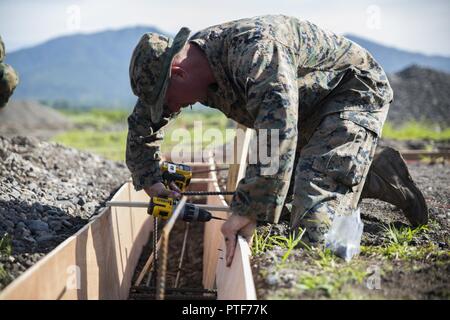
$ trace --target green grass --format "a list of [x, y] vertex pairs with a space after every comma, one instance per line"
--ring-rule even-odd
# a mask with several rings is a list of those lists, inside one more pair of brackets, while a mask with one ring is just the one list
[[423, 226], [413, 229], [409, 227], [405, 227], [397, 228], [392, 225], [384, 226], [384, 231], [387, 238], [387, 242], [380, 246], [361, 246], [361, 254], [368, 256], [380, 256], [395, 260], [422, 260], [432, 256], [437, 257], [448, 255], [448, 251], [441, 250], [433, 243], [429, 243], [426, 245], [414, 246], [410, 243], [420, 235], [429, 230], [428, 226]]
[[440, 250], [439, 247], [432, 243], [426, 245], [420, 246], [411, 246], [399, 244], [392, 244], [380, 246], [361, 246], [361, 254], [365, 256], [378, 256], [382, 258], [386, 258], [392, 260], [422, 260], [430, 258], [438, 258], [442, 257], [449, 256], [449, 250]]
[[416, 237], [420, 234], [429, 230], [429, 228], [425, 225], [414, 229], [410, 227], [406, 227], [396, 228], [394, 225], [390, 224], [384, 227], [384, 231], [391, 244], [405, 245], [409, 245], [412, 241]]
[[273, 248], [274, 245], [271, 237], [270, 231], [271, 228], [268, 229], [270, 230], [262, 231], [255, 230], [252, 242], [251, 250], [253, 255], [258, 255], [263, 253]]
[[290, 255], [293, 249], [299, 245], [305, 231], [305, 230], [298, 229], [300, 230], [296, 233], [297, 232], [290, 232], [288, 236], [289, 237], [277, 236], [273, 236], [272, 239], [273, 243], [285, 249], [286, 251], [283, 256], [282, 259], [282, 264], [284, 264]]
[[395, 127], [392, 123], [386, 122], [383, 128], [382, 137], [391, 139], [400, 140], [420, 140], [424, 139], [429, 140], [434, 140], [438, 141], [443, 140], [450, 140], [450, 128], [441, 128], [438, 126], [434, 126], [430, 124], [412, 121], [410, 121], [399, 127]]
[[71, 130], [60, 134], [53, 137], [53, 141], [60, 143], [66, 146], [72, 147], [80, 150], [94, 153], [102, 156], [108, 159], [119, 161], [124, 161], [125, 157], [126, 140], [127, 132], [123, 131], [110, 132], [106, 131], [97, 131], [90, 129], [88, 130]]
[[329, 249], [322, 250], [318, 248], [305, 249], [302, 259], [291, 260], [285, 264], [280, 272], [285, 272], [290, 273], [294, 271], [296, 275], [295, 285], [290, 289], [279, 288], [278, 290], [268, 297], [268, 299], [274, 299], [291, 298], [296, 295], [301, 294], [305, 294], [309, 297], [316, 298], [323, 296], [335, 299], [352, 298], [356, 298], [351, 291], [346, 290], [346, 286], [357, 284], [361, 285], [368, 274], [367, 264], [355, 258], [349, 263], [337, 258]]
[[88, 127], [98, 130], [102, 130], [106, 128], [111, 125], [117, 124], [121, 124], [126, 125], [128, 116], [130, 111], [123, 109], [112, 110], [104, 109], [95, 109], [85, 110], [62, 110], [60, 111], [74, 123], [79, 126]]
[[[8, 234], [7, 233], [0, 237], [0, 257], [3, 256], [9, 257], [12, 253], [12, 237]], [[0, 289], [1, 291], [2, 283], [8, 283], [12, 280], [11, 276], [7, 273], [2, 264], [0, 262]]]
[[[200, 147], [199, 143], [202, 142], [201, 148], [205, 148], [211, 144], [215, 146], [221, 145], [228, 142], [232, 138], [230, 135], [226, 136], [226, 129], [231, 127], [231, 122], [220, 111], [196, 112], [197, 111], [184, 110], [181, 114], [164, 128], [165, 137], [162, 146], [162, 152], [170, 152], [175, 145], [188, 145], [189, 143], [193, 146], [196, 145]], [[215, 141], [212, 130], [221, 135], [224, 139], [221, 141]], [[176, 136], [182, 134], [188, 134], [189, 140], [180, 139]], [[206, 135], [206, 134], [212, 134], [210, 139]]]
[[4, 234], [0, 239], [0, 256], [4, 256], [2, 255], [8, 256], [12, 254], [12, 239], [10, 235], [8, 234]]
[[[113, 126], [119, 124], [126, 128], [126, 120], [130, 112], [126, 110], [114, 110], [92, 109], [88, 111], [80, 111], [68, 110], [61, 112], [68, 117], [77, 125], [78, 129], [70, 130], [55, 136], [52, 140], [61, 144], [84, 151], [95, 153], [109, 159], [119, 161], [125, 161], [125, 156], [127, 129], [119, 130], [116, 128], [112, 131]], [[199, 146], [200, 138], [203, 138], [203, 148], [211, 144], [215, 146], [221, 145], [229, 141], [232, 136], [225, 136], [225, 129], [230, 126], [230, 121], [221, 113], [217, 111], [213, 111], [203, 112], [186, 110], [164, 128], [165, 137], [161, 146], [162, 153], [170, 153], [175, 146], [183, 144], [182, 142], [190, 142], [191, 150], [195, 145]], [[214, 138], [208, 141], [205, 135], [210, 129], [217, 129], [220, 134], [228, 139], [215, 141]], [[186, 133], [189, 141], [182, 139], [176, 140], [176, 135]], [[201, 127], [193, 125], [195, 121], [201, 121]], [[182, 148], [186, 148], [189, 146], [185, 144]]]
[[284, 264], [287, 260], [292, 252], [292, 250], [298, 246], [301, 242], [302, 237], [305, 231], [300, 229], [296, 232], [290, 232], [288, 237], [277, 235], [270, 235], [270, 228], [267, 230], [259, 231], [255, 230], [251, 250], [254, 255], [263, 253], [271, 249], [276, 246], [278, 246], [285, 250], [286, 250], [282, 257], [281, 264]]

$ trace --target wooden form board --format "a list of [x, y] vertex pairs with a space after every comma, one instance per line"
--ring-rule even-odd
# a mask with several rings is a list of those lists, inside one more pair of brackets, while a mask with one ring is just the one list
[[219, 259], [218, 262], [216, 272], [217, 296], [217, 300], [255, 300], [257, 299], [250, 262], [251, 253], [247, 242], [243, 237], [239, 236], [233, 261], [231, 266], [227, 268], [225, 261], [225, 242], [221, 240], [221, 248], [220, 255], [224, 259]]
[[[223, 221], [217, 220], [212, 220], [207, 223], [205, 223], [203, 253], [203, 284], [204, 288], [209, 289], [215, 288], [215, 284], [217, 261], [218, 261], [221, 248], [221, 242], [223, 242], [223, 238], [220, 230], [223, 223]], [[207, 205], [213, 205], [228, 206], [223, 196], [212, 196], [207, 199]], [[216, 174], [213, 170], [210, 174], [217, 182], [213, 183], [208, 184], [208, 191], [219, 191]], [[226, 212], [213, 212], [214, 216], [220, 217], [226, 219], [230, 215]], [[211, 170], [215, 165], [211, 162]]]
[[[67, 239], [36, 264], [24, 273], [1, 292], [0, 299], [127, 299], [132, 277], [143, 247], [146, 243], [152, 228], [151, 218], [143, 208], [128, 208], [114, 207], [104, 209], [97, 217], [72, 236]], [[116, 201], [148, 201], [148, 198], [144, 192], [136, 192], [130, 182], [126, 182], [111, 200]]]
[[[225, 258], [225, 242], [221, 231], [221, 227], [224, 221], [217, 220], [206, 223], [205, 228], [204, 237], [203, 284], [205, 288], [210, 289], [217, 288], [217, 297], [221, 300], [256, 300], [257, 298], [250, 263], [250, 249], [247, 242], [241, 237], [239, 237], [236, 247], [235, 255], [231, 266], [227, 268]], [[239, 164], [231, 167], [229, 171], [228, 179], [227, 190], [235, 190], [238, 182], [244, 176], [249, 143], [251, 136], [251, 131], [247, 129], [243, 148]], [[228, 204], [223, 196], [217, 196], [215, 197], [208, 197], [208, 204], [215, 205], [228, 206]], [[208, 191], [220, 191], [217, 180], [216, 172], [212, 171], [210, 176], [217, 182], [209, 184]], [[212, 215], [224, 218], [228, 217], [229, 213], [216, 211]], [[211, 169], [215, 168], [211, 159]]]
[[[228, 173], [228, 177], [226, 187], [226, 191], [234, 191], [236, 188], [240, 180], [244, 177], [248, 155], [249, 146], [252, 137], [253, 131], [240, 124], [238, 124], [236, 128], [238, 130], [245, 130], [244, 140], [242, 141], [242, 145], [240, 145], [236, 135], [233, 146], [234, 148], [234, 154], [236, 163], [231, 164]], [[228, 203], [231, 203], [232, 196], [228, 195], [225, 198]], [[241, 150], [237, 150], [240, 146]]]

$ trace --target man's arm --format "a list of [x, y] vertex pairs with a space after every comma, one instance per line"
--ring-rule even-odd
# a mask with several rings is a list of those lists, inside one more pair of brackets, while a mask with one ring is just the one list
[[298, 97], [295, 57], [289, 48], [273, 40], [262, 40], [250, 50], [246, 50], [240, 55], [234, 69], [234, 73], [237, 84], [245, 88], [247, 101], [246, 107], [255, 117], [255, 128], [260, 139], [260, 130], [268, 130], [268, 137], [272, 134], [277, 134], [279, 142], [278, 146], [273, 146], [267, 141], [267, 149], [271, 154], [270, 158], [278, 160], [278, 166], [274, 172], [266, 174], [265, 169], [271, 165], [263, 166], [259, 160], [256, 164], [248, 164], [245, 176], [239, 183], [231, 204], [232, 215], [222, 227], [222, 232], [225, 238], [227, 251], [226, 260], [228, 267], [232, 262], [238, 233], [244, 236], [247, 240], [251, 239], [256, 224], [255, 220], [266, 221], [274, 223], [278, 222], [283, 204], [288, 190], [293, 168], [297, 141]]
[[[238, 215], [255, 217], [259, 220], [277, 223], [288, 190], [293, 167], [297, 142], [298, 95], [295, 59], [290, 49], [273, 40], [264, 40], [243, 59], [237, 73], [238, 78], [245, 79], [245, 83], [247, 102], [247, 108], [255, 117], [255, 127], [258, 139], [262, 138], [260, 130], [267, 130], [267, 150], [271, 153], [270, 158], [279, 160], [278, 166], [274, 172], [267, 173], [267, 168], [275, 164], [262, 165], [258, 155], [258, 164], [248, 164], [245, 177], [239, 183], [236, 194], [231, 205], [233, 213]], [[271, 145], [270, 136], [276, 134], [280, 145]]]
[[167, 124], [169, 120], [165, 117], [160, 123], [156, 124], [151, 122], [148, 108], [138, 100], [132, 113], [128, 118], [128, 123], [129, 129], [127, 138], [126, 157], [126, 163], [132, 175], [132, 179], [136, 190], [147, 188], [157, 183], [162, 181], [159, 163], [160, 159], [160, 141], [164, 137], [160, 129]]

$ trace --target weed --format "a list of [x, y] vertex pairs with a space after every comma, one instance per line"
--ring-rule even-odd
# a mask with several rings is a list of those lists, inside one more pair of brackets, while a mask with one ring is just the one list
[[442, 257], [449, 256], [449, 252], [445, 250], [440, 250], [435, 244], [431, 243], [425, 246], [418, 246], [418, 247], [395, 243], [392, 243], [387, 245], [381, 246], [361, 246], [361, 254], [368, 256], [378, 256], [385, 257], [389, 259], [414, 260], [425, 260], [431, 258], [438, 258]]
[[384, 230], [391, 244], [402, 245], [406, 245], [410, 244], [417, 235], [430, 229], [426, 226], [421, 226], [412, 230], [410, 227], [406, 227], [396, 228], [394, 225], [390, 224], [388, 226], [384, 226]]
[[270, 233], [271, 231], [271, 227], [267, 230], [263, 230], [261, 231], [255, 230], [251, 249], [252, 249], [252, 253], [253, 255], [257, 255], [265, 252], [270, 249], [272, 249], [274, 245], [273, 244]]
[[271, 241], [275, 244], [287, 250], [286, 251], [283, 256], [282, 259], [282, 264], [284, 264], [290, 255], [293, 249], [299, 245], [305, 231], [300, 228], [299, 228], [298, 232], [290, 232], [288, 237], [278, 236], [273, 236]]
[[7, 256], [11, 255], [12, 253], [12, 239], [10, 235], [8, 234], [4, 234], [0, 239], [0, 256], [4, 255]]
[[271, 228], [263, 230], [255, 230], [252, 246], [252, 253], [255, 255], [263, 253], [272, 248], [278, 246], [286, 251], [283, 255], [281, 263], [284, 264], [290, 255], [293, 249], [298, 246], [301, 242], [302, 237], [305, 231], [299, 228], [298, 232], [290, 232], [288, 237], [277, 235], [271, 235]]
[[365, 255], [380, 255], [392, 259], [414, 259], [418, 260], [423, 259], [431, 253], [438, 255], [440, 255], [438, 248], [432, 243], [427, 246], [416, 247], [409, 244], [420, 234], [429, 230], [428, 226], [423, 226], [413, 229], [409, 227], [405, 227], [397, 228], [392, 225], [384, 226], [385, 233], [388, 239], [388, 242], [381, 246], [361, 246], [361, 253]]
[[434, 126], [430, 124], [419, 122], [414, 121], [410, 121], [403, 125], [399, 128], [395, 128], [393, 124], [387, 122], [384, 126], [382, 136], [385, 138], [400, 140], [419, 140], [423, 139], [432, 140], [446, 140], [450, 139], [450, 128], [443, 129], [437, 126]]

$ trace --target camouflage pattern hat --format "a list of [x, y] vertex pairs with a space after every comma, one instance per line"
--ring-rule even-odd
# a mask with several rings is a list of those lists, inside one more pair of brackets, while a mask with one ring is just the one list
[[149, 108], [150, 112], [151, 121], [155, 123], [159, 122], [162, 117], [165, 94], [169, 83], [171, 66], [174, 56], [184, 47], [189, 37], [190, 29], [183, 27], [173, 39], [154, 33], [147, 33], [143, 35], [134, 50], [132, 56], [129, 69], [131, 87], [134, 94]]
[[17, 85], [19, 81], [18, 76], [14, 69], [9, 65], [4, 63], [0, 63], [0, 108], [5, 106]]
[[3, 60], [5, 56], [5, 47], [1, 37], [0, 35], [0, 62], [3, 62]]

